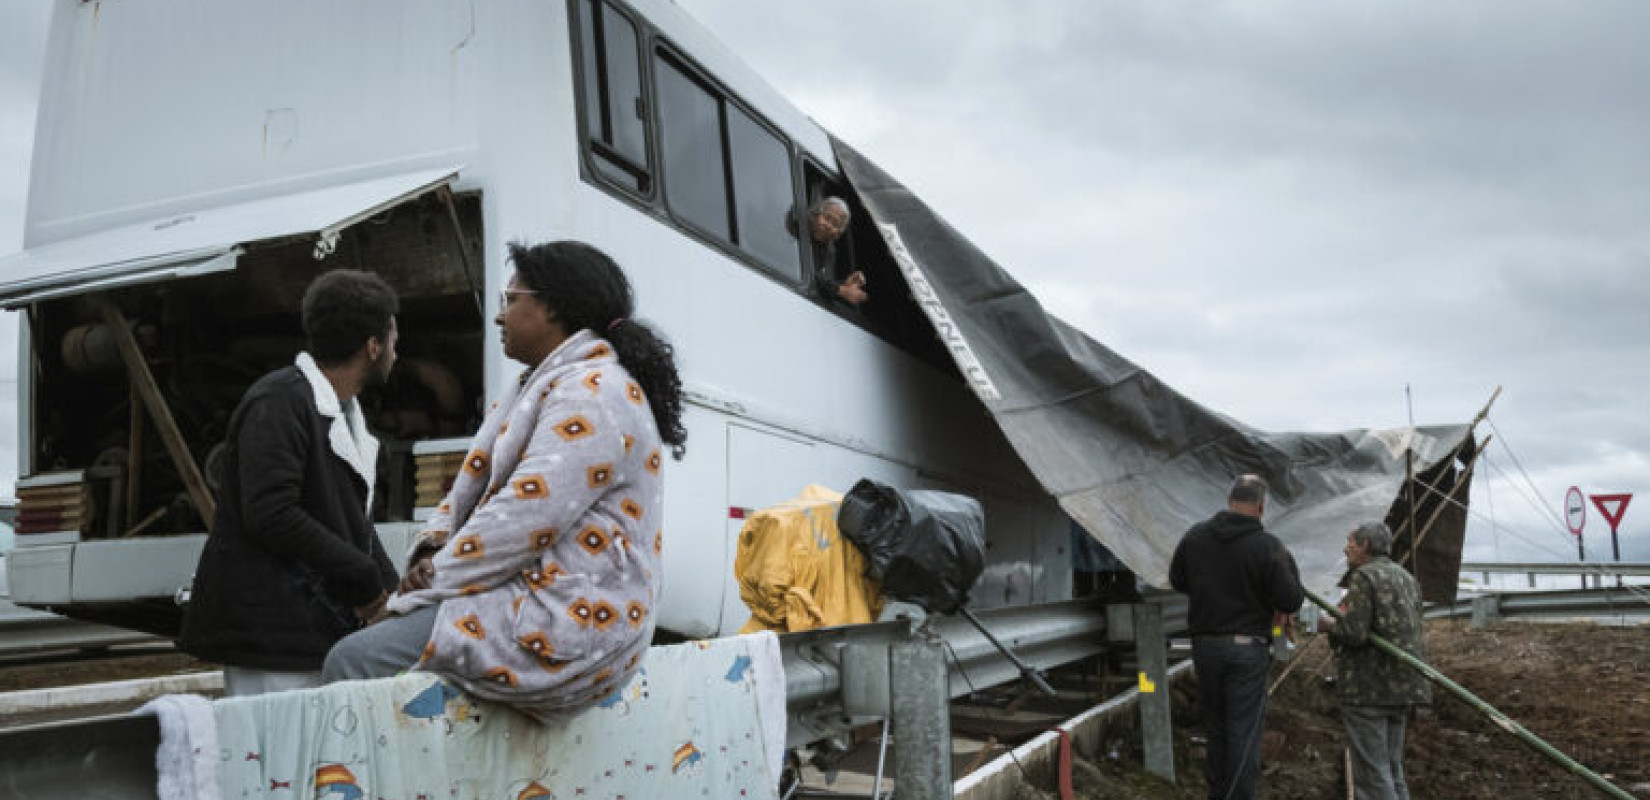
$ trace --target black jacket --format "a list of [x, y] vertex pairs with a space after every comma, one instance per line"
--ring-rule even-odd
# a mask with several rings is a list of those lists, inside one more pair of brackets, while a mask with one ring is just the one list
[[197, 568], [180, 641], [181, 649], [204, 660], [259, 669], [289, 671], [319, 670], [330, 646], [358, 627], [353, 610], [396, 586], [397, 576], [366, 514], [366, 480], [331, 449], [329, 435], [332, 419], [318, 412], [310, 383], [296, 366], [267, 374], [249, 389], [231, 418], [216, 518]]
[[1279, 539], [1265, 531], [1258, 518], [1224, 511], [1192, 527], [1178, 544], [1170, 566], [1170, 581], [1175, 589], [1187, 593], [1190, 600], [1188, 622], [1191, 634], [1248, 634], [1270, 636], [1272, 611], [1296, 612], [1305, 600], [1295, 562]]

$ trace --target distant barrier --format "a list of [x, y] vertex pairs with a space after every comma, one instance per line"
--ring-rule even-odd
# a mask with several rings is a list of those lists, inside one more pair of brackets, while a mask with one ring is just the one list
[[1500, 619], [1542, 620], [1557, 621], [1583, 619], [1621, 624], [1650, 624], [1650, 591], [1643, 587], [1620, 588], [1608, 585], [1584, 590], [1476, 593], [1462, 597], [1452, 604], [1429, 606], [1425, 612], [1427, 618], [1471, 618], [1475, 625], [1485, 625]]

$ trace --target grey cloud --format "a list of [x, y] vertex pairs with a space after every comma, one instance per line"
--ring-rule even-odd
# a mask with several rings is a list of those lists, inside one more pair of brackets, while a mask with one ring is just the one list
[[[884, 122], [863, 128], [857, 116], [821, 120], [839, 131], [869, 131], [856, 145], [907, 183], [1068, 319], [1205, 404], [1261, 427], [1326, 429], [1405, 423], [1403, 386], [1411, 384], [1419, 421], [1464, 420], [1504, 385], [1494, 418], [1553, 506], [1571, 480], [1650, 485], [1650, 426], [1639, 409], [1650, 388], [1650, 275], [1643, 221], [1650, 212], [1650, 50], [1641, 46], [1650, 6], [1627, 2], [1362, 2], [1327, 4], [968, 4], [837, 4], [830, 15], [700, 0], [689, 8], [805, 109], [836, 82], [854, 84], [858, 109]], [[1498, 507], [1504, 551], [1563, 558], [1567, 541], [1498, 474], [1481, 479], [1475, 503]], [[1487, 522], [1475, 520], [1468, 543], [1477, 552], [1493, 539]], [[806, 32], [796, 37], [770, 35], [778, 18]], [[1510, 457], [1497, 445], [1490, 457], [1510, 471]]]

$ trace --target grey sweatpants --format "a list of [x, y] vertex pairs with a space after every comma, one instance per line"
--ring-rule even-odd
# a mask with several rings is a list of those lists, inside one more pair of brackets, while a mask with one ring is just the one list
[[326, 683], [348, 680], [358, 680], [394, 676], [409, 669], [419, 661], [435, 624], [440, 606], [436, 604], [424, 607], [405, 615], [389, 617], [371, 626], [351, 634], [335, 644], [326, 657], [321, 674]]
[[1408, 706], [1342, 706], [1340, 710], [1352, 756], [1355, 800], [1409, 800], [1410, 796], [1404, 779], [1403, 754], [1406, 720], [1410, 710]]

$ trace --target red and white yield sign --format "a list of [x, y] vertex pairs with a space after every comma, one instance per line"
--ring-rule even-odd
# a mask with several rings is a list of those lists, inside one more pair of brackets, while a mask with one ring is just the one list
[[1616, 531], [1628, 505], [1633, 496], [1630, 492], [1617, 494], [1594, 494], [1589, 497], [1610, 526], [1613, 533]]
[[1584, 495], [1578, 487], [1572, 486], [1567, 493], [1565, 501], [1565, 514], [1567, 527], [1574, 536], [1581, 537], [1584, 528], [1586, 517], [1586, 507]]

